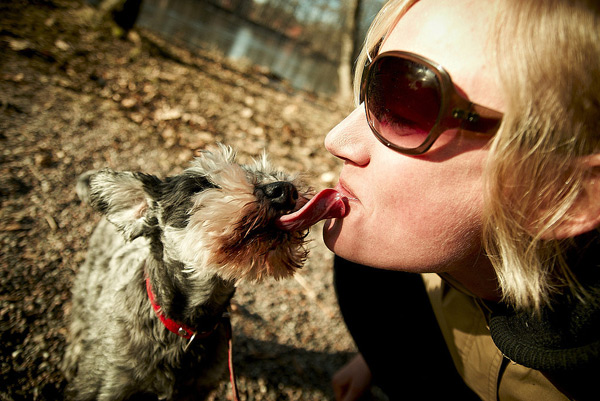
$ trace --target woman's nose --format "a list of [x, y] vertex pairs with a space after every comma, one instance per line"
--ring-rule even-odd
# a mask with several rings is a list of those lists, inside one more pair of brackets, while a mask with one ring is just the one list
[[325, 139], [325, 146], [328, 151], [338, 158], [345, 160], [357, 165], [363, 166], [369, 163], [370, 157], [370, 146], [372, 142], [373, 136], [367, 123], [363, 104], [361, 104], [341, 122], [329, 132]]

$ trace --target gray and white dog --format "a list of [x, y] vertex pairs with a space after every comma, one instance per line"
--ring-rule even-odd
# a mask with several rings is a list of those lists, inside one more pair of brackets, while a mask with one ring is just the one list
[[257, 282], [268, 277], [279, 279], [288, 277], [301, 267], [307, 255], [305, 246], [306, 230], [314, 221], [299, 223], [293, 220], [326, 218], [322, 215], [297, 210], [312, 203], [312, 192], [295, 178], [274, 169], [265, 157], [248, 166], [237, 164], [233, 150], [221, 145], [217, 150], [196, 158], [183, 173], [162, 180], [149, 174], [103, 170], [83, 174], [78, 181], [77, 191], [81, 199], [88, 202], [105, 216], [92, 235], [86, 260], [75, 279], [69, 336], [63, 367], [69, 383], [66, 392], [68, 398], [82, 400], [165, 399], [203, 399], [223, 378], [227, 364], [227, 347], [226, 328], [220, 322], [239, 281]]

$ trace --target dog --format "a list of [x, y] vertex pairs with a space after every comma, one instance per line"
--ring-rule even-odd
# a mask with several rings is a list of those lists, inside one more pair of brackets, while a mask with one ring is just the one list
[[282, 279], [289, 277], [302, 266], [307, 256], [306, 239], [308, 228], [318, 220], [344, 214], [345, 203], [335, 192], [325, 190], [316, 195], [296, 177], [274, 169], [265, 155], [250, 165], [237, 164], [235, 151], [221, 144], [216, 150], [205, 152], [180, 174], [163, 179], [146, 173], [120, 172], [107, 169], [85, 173], [78, 178], [77, 193], [82, 200], [104, 215], [91, 237], [87, 257], [76, 276], [74, 284], [70, 327], [63, 368], [69, 383], [65, 392], [67, 399], [85, 400], [166, 399], [203, 399], [218, 385], [227, 369], [228, 352], [227, 325], [222, 321], [239, 282], [259, 282], [267, 278]]

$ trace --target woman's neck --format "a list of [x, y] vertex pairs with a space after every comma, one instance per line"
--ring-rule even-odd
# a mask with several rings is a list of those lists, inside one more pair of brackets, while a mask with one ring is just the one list
[[496, 273], [490, 261], [485, 255], [481, 254], [477, 259], [474, 264], [466, 268], [457, 269], [445, 273], [459, 283], [467, 290], [476, 296], [485, 300], [496, 302], [500, 301], [502, 297], [501, 289], [500, 289]]

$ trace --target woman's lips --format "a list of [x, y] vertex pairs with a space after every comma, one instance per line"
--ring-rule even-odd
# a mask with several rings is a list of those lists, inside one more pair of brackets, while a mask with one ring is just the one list
[[341, 194], [350, 201], [359, 201], [359, 200], [353, 192], [346, 186], [345, 182], [341, 179], [340, 179], [336, 187], [335, 186], [335, 190]]

